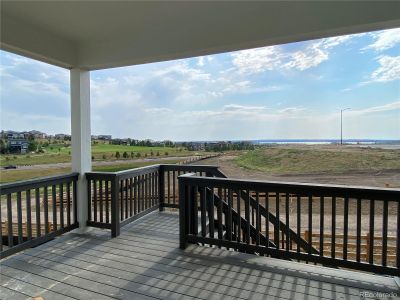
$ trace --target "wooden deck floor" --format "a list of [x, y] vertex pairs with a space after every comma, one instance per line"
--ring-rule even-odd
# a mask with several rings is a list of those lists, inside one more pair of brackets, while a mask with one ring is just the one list
[[1, 261], [1, 299], [24, 299], [40, 296], [44, 299], [151, 299], [231, 299], [360, 299], [360, 292], [373, 292], [396, 293], [400, 296], [399, 287], [393, 278], [327, 268], [233, 252], [192, 245], [184, 251], [178, 248], [178, 217], [176, 213], [162, 212], [155, 212], [123, 228], [118, 238], [109, 239], [109, 231], [96, 230], [84, 235], [71, 233], [35, 248], [23, 252]]

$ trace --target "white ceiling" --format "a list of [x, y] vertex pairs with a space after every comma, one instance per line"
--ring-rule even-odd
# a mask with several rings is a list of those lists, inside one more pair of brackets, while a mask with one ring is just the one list
[[91, 70], [181, 58], [291, 42], [330, 36], [361, 32], [396, 27], [400, 27], [400, 1], [280, 1], [248, 2], [234, 1], [229, 2], [187, 1], [153, 1], [149, 2], [125, 1], [3, 1], [1, 3], [1, 49], [17, 53], [67, 68], [79, 67]]

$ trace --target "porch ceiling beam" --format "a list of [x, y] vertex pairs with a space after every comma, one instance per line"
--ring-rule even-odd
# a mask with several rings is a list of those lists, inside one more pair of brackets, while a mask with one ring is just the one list
[[180, 2], [167, 6], [160, 5], [159, 11], [155, 11], [154, 23], [146, 24], [142, 31], [136, 32], [130, 36], [122, 36], [117, 33], [112, 40], [94, 41], [84, 41], [79, 45], [79, 66], [90, 70], [185, 58], [287, 43], [391, 28], [400, 27], [400, 1], [387, 2], [383, 1], [273, 1], [245, 2], [206, 2], [184, 3]]
[[2, 0], [1, 5], [1, 48], [13, 52], [68, 68], [77, 68], [91, 70], [162, 61], [293, 42], [326, 37], [400, 27], [400, 1], [210, 1], [33, 1], [14, 1]]

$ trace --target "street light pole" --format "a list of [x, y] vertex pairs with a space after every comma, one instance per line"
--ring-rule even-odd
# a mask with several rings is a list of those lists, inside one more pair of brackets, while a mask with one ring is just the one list
[[340, 121], [341, 125], [341, 139], [340, 143], [342, 146], [343, 142], [343, 125], [342, 127], [343, 121], [343, 111], [351, 109], [349, 108], [344, 108], [346, 109], [341, 109], [341, 123]]

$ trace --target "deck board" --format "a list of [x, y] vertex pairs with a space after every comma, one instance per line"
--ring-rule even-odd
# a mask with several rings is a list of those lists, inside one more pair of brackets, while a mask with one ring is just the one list
[[0, 299], [15, 300], [25, 299], [30, 296], [22, 293], [12, 289], [2, 286], [0, 286]]
[[23, 299], [39, 296], [55, 299], [91, 299], [283, 299], [360, 299], [360, 291], [399, 292], [399, 288], [392, 278], [351, 271], [340, 270], [262, 257], [213, 248], [192, 245], [185, 250], [179, 249], [178, 217], [176, 213], [166, 212], [155, 212], [122, 228], [120, 236], [111, 240], [109, 231], [96, 229], [86, 234], [70, 233], [40, 246], [23, 252], [3, 260], [1, 264], [1, 290], [7, 299]]

